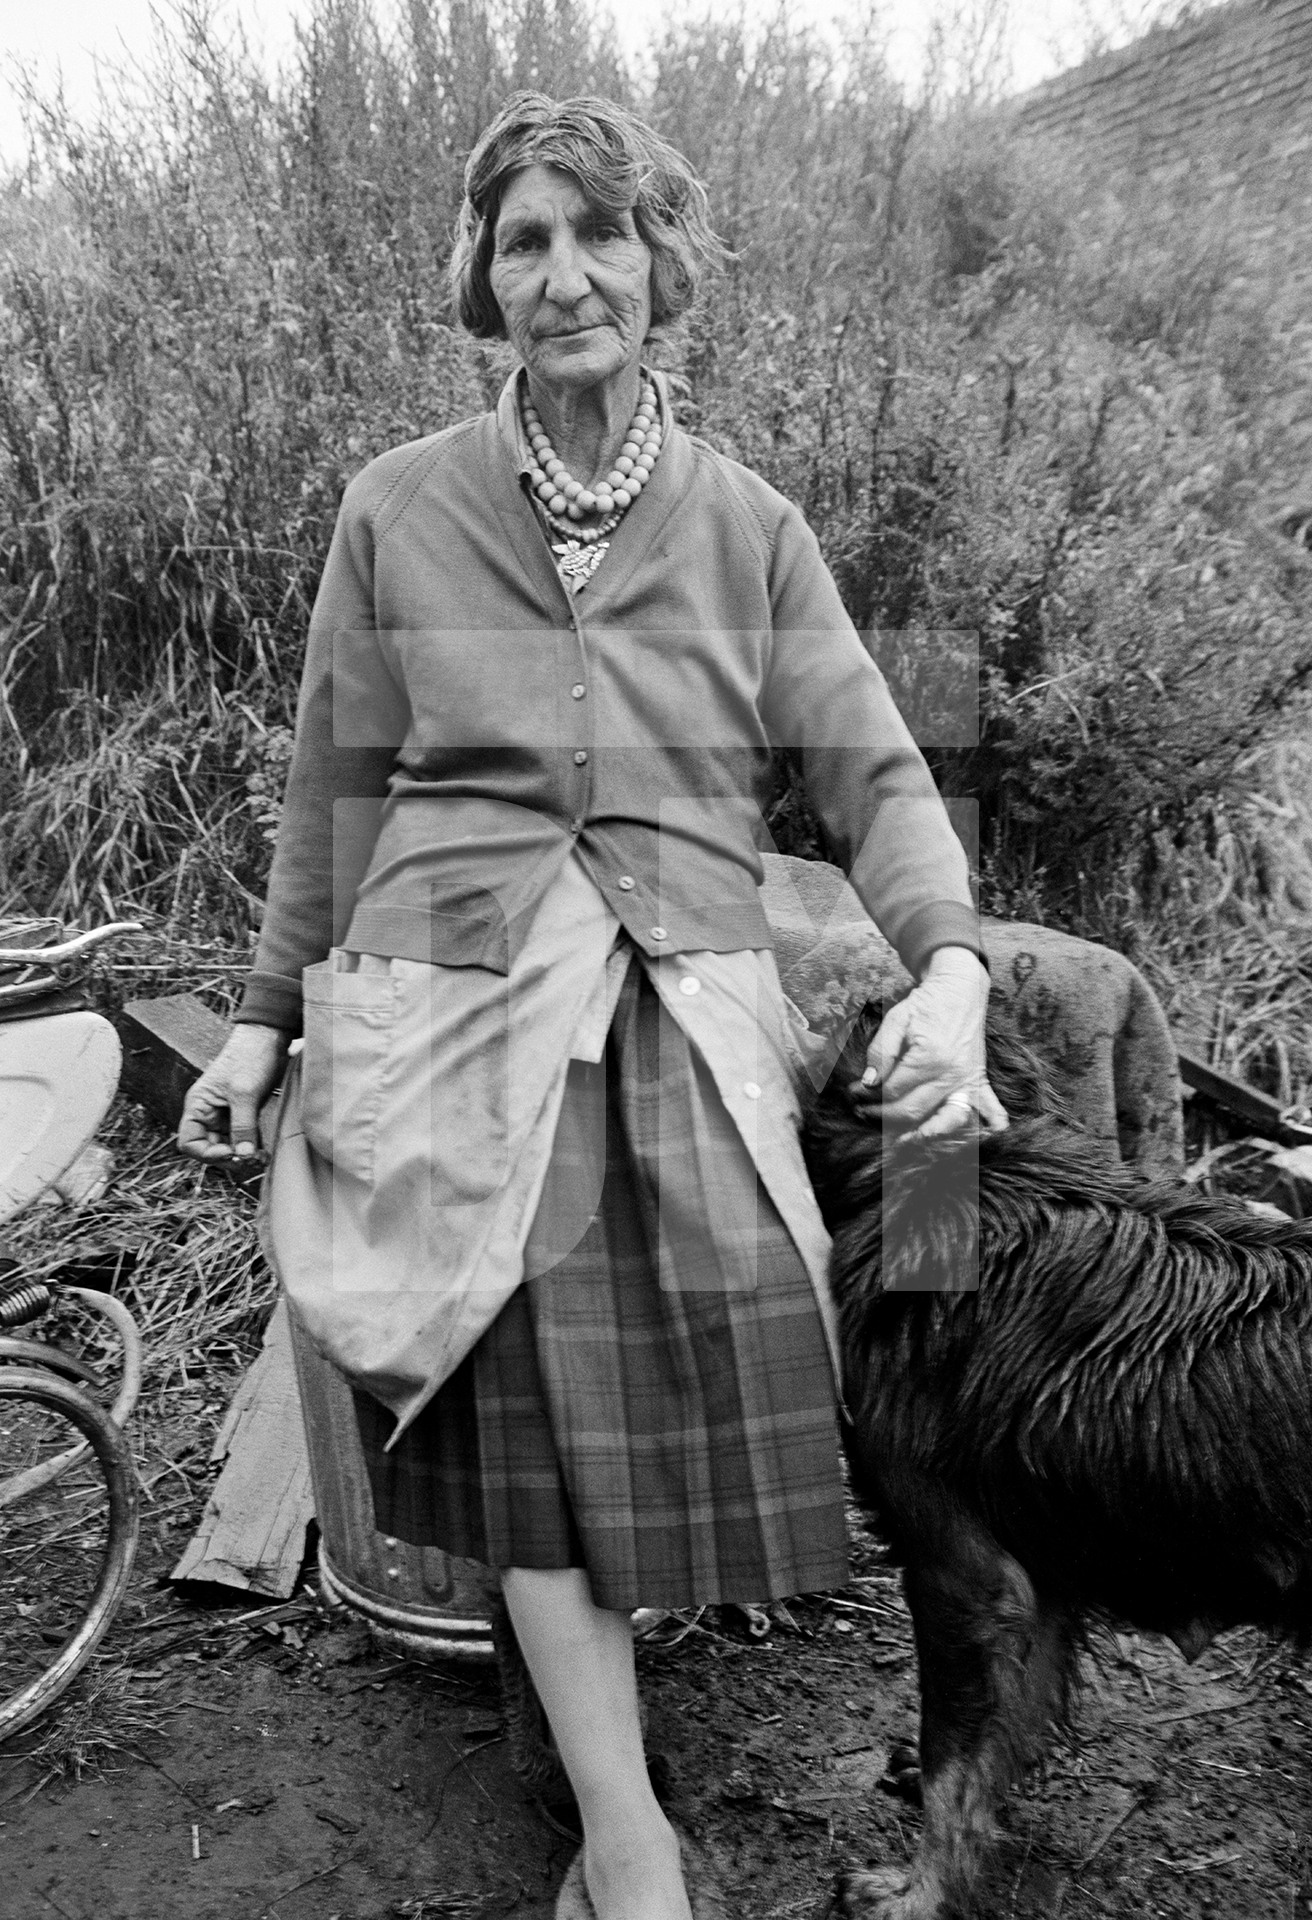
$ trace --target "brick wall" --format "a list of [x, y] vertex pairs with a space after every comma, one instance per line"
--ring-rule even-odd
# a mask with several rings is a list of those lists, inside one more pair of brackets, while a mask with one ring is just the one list
[[1151, 32], [1127, 48], [1089, 61], [1027, 94], [1015, 104], [1018, 123], [1027, 133], [1077, 147], [1082, 171], [1132, 178], [1196, 199], [1200, 182], [1209, 196], [1223, 198], [1256, 277], [1270, 278], [1280, 314], [1312, 368], [1312, 0], [1232, 0], [1175, 29]]

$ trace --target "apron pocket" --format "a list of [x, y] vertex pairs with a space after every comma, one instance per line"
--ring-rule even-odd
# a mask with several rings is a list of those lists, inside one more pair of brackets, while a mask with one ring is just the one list
[[489, 968], [431, 968], [428, 1095], [430, 1201], [436, 1208], [481, 1205], [504, 1186], [510, 1174], [510, 995], [508, 978]]
[[373, 1180], [376, 1136], [395, 1021], [398, 986], [390, 971], [356, 971], [356, 956], [335, 949], [325, 961], [303, 969], [304, 1046], [301, 1057], [301, 1116], [304, 1135], [316, 1152], [340, 1171], [369, 1185]]

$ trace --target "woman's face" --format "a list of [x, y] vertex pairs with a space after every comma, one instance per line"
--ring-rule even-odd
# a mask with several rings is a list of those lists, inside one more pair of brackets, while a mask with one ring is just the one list
[[609, 213], [592, 206], [572, 176], [537, 163], [514, 175], [503, 194], [496, 226], [490, 282], [511, 342], [534, 377], [553, 390], [590, 388], [610, 382], [637, 365], [651, 321], [651, 253], [637, 231], [631, 212]]

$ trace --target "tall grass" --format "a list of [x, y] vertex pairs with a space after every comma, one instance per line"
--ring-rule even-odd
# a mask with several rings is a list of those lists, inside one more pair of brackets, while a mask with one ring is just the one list
[[[1309, 560], [1266, 528], [1292, 455], [1283, 400], [1293, 376], [1266, 300], [1206, 179], [1169, 205], [1081, 178], [1068, 159], [1024, 147], [997, 109], [895, 86], [866, 25], [830, 41], [780, 20], [754, 33], [729, 17], [667, 29], [632, 73], [584, 0], [412, 0], [389, 30], [364, 0], [317, 0], [288, 71], [271, 80], [190, 1], [174, 16], [160, 64], [94, 125], [33, 100], [33, 155], [0, 192], [0, 790], [10, 826], [0, 853], [0, 903], [72, 916], [146, 911], [178, 942], [245, 945], [276, 824], [305, 621], [343, 484], [373, 453], [486, 406], [501, 379], [497, 357], [454, 332], [442, 280], [464, 156], [499, 100], [515, 85], [619, 96], [645, 112], [702, 170], [732, 259], [674, 350], [684, 420], [797, 499], [815, 526], [847, 601], [932, 741], [941, 739], [945, 632], [979, 635], [979, 744], [932, 749], [944, 786], [978, 803], [985, 904], [1095, 933], [1143, 958], [1182, 1008], [1210, 968], [1227, 983], [1216, 1046], [1292, 1100], [1308, 1097], [1308, 762], [1268, 750], [1307, 722]], [[777, 816], [786, 844], [815, 845], [802, 794], [786, 790]], [[1274, 941], [1288, 959], [1249, 964]]]

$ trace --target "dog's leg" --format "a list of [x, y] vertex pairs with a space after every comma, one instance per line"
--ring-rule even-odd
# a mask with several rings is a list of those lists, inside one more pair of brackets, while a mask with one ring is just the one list
[[[835, 1907], [848, 1920], [945, 1920], [966, 1911], [994, 1830], [994, 1817], [1009, 1785], [1039, 1756], [1048, 1724], [1063, 1717], [1073, 1664], [1073, 1624], [1063, 1612], [1044, 1606], [1024, 1571], [981, 1525], [922, 1493], [915, 1503], [919, 1537], [907, 1554], [906, 1592], [916, 1631], [922, 1700], [921, 1751], [924, 1821], [922, 1844], [909, 1872], [852, 1873], [839, 1884]], [[928, 1526], [930, 1500], [940, 1509]]]

